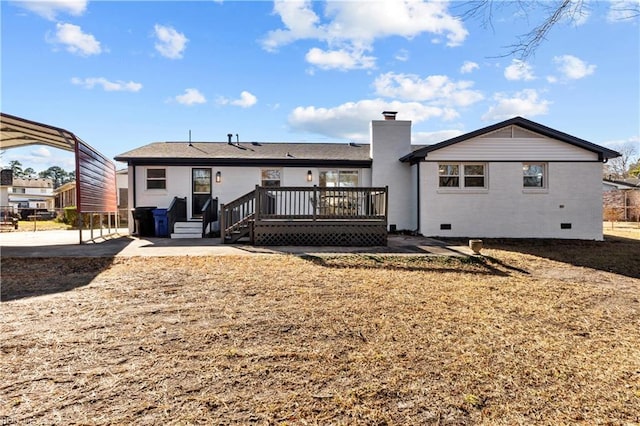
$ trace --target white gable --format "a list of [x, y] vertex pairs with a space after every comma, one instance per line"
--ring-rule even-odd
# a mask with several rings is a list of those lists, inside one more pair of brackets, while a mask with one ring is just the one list
[[576, 146], [532, 132], [517, 126], [509, 126], [493, 132], [448, 146], [428, 153], [427, 160], [436, 161], [598, 161], [598, 155], [592, 152]]

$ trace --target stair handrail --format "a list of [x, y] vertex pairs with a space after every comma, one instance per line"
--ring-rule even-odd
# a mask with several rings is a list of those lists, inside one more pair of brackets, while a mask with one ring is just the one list
[[[204, 238], [212, 232], [210, 228], [211, 223], [218, 221], [218, 198], [210, 197], [206, 202], [202, 208], [202, 237]], [[209, 226], [209, 232], [206, 231]]]
[[220, 236], [222, 241], [224, 242], [227, 235], [247, 225], [247, 223], [253, 219], [256, 211], [256, 190], [253, 191], [241, 196], [236, 199], [225, 204], [220, 204]]
[[178, 197], [174, 197], [167, 210], [168, 228], [170, 234], [174, 232], [174, 226], [176, 222], [181, 221], [186, 221], [187, 217], [187, 197]]

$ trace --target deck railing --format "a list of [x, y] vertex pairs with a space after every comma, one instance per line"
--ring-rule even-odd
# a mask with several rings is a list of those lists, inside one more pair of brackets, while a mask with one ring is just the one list
[[256, 210], [255, 219], [286, 219], [293, 220], [297, 219], [317, 221], [326, 219], [379, 220], [385, 220], [388, 206], [387, 188], [383, 187], [376, 188], [364, 187], [348, 187], [330, 188], [314, 186], [315, 187], [256, 187]]
[[[218, 220], [218, 199], [210, 197], [206, 202], [201, 210], [202, 214], [202, 236], [203, 238], [207, 236], [207, 234], [213, 232], [210, 228], [211, 224]], [[209, 231], [206, 230], [209, 228]]]
[[231, 234], [247, 226], [247, 223], [252, 220], [255, 213], [256, 199], [256, 191], [254, 190], [229, 203], [220, 205], [220, 231], [222, 241], [225, 241], [226, 236]]
[[173, 233], [174, 226], [176, 222], [186, 220], [187, 216], [187, 197], [174, 197], [170, 205], [167, 210], [168, 228], [169, 234]]

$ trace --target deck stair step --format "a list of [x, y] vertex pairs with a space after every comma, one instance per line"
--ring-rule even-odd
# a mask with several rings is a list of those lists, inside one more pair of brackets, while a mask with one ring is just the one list
[[202, 238], [202, 221], [189, 221], [187, 222], [176, 222], [174, 225], [174, 232], [170, 234], [172, 239], [189, 238]]

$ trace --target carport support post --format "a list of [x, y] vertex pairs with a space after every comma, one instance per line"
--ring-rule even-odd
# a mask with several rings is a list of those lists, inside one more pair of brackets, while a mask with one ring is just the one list
[[77, 215], [77, 222], [79, 233], [79, 244], [83, 244], [82, 233], [83, 223], [82, 218], [82, 214], [78, 212]]

